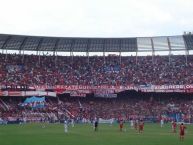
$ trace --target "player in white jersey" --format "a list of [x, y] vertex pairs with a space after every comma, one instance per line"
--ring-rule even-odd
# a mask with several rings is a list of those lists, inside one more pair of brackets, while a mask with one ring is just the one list
[[72, 117], [71, 122], [71, 126], [74, 127], [74, 119]]
[[27, 118], [25, 117], [23, 117], [23, 123], [26, 124], [27, 122]]
[[112, 126], [114, 121], [114, 118], [111, 118], [109, 122], [110, 124], [110, 126]]
[[66, 119], [64, 122], [64, 132], [67, 133], [68, 131], [68, 125]]
[[162, 128], [164, 124], [164, 120], [162, 119], [161, 118], [160, 123], [161, 128]]
[[134, 122], [132, 118], [130, 121], [131, 130], [132, 129], [134, 129]]

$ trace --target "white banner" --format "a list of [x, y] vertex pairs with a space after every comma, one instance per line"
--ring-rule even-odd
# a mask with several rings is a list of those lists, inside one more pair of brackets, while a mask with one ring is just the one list
[[117, 94], [94, 94], [95, 97], [108, 98], [117, 98]]
[[56, 97], [56, 92], [52, 92], [40, 91], [2, 91], [0, 95], [5, 96], [47, 96]]
[[105, 119], [99, 118], [99, 123], [105, 123], [112, 124], [114, 122], [114, 118], [110, 119]]

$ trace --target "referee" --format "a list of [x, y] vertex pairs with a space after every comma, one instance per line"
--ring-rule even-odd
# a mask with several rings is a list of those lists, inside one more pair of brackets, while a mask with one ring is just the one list
[[98, 119], [96, 119], [94, 123], [94, 131], [98, 131]]

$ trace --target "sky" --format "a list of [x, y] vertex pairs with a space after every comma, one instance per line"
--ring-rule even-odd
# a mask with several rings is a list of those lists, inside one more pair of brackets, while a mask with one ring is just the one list
[[193, 31], [193, 0], [0, 0], [0, 34], [14, 34], [25, 35], [46, 36], [69, 37], [134, 37], [157, 36], [163, 36], [182, 35], [184, 31]]

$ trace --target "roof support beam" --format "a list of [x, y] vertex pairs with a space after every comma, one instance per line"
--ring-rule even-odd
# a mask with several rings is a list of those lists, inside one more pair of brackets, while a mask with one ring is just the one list
[[106, 52], [105, 48], [106, 50], [105, 45], [105, 40], [103, 40], [103, 57], [104, 63], [106, 63], [105, 56], [105, 50]]
[[87, 41], [87, 46], [86, 53], [88, 60], [88, 65], [89, 63], [89, 53], [91, 42], [91, 40], [89, 38]]
[[169, 65], [171, 62], [171, 45], [169, 37], [167, 37], [168, 46], [169, 50]]
[[1, 48], [2, 49], [2, 53], [4, 53], [5, 47], [10, 39], [12, 38], [12, 36], [8, 36]]
[[122, 50], [121, 52], [121, 47], [122, 41], [120, 40], [118, 40], [119, 46], [119, 55], [120, 59], [119, 57], [120, 64], [120, 66], [122, 61], [121, 54]]
[[73, 51], [75, 43], [75, 39], [71, 39], [70, 54], [72, 61], [72, 65], [73, 63]]
[[153, 39], [151, 38], [152, 51], [152, 63], [154, 63], [155, 50], [154, 45]]
[[53, 50], [54, 52], [53, 54], [55, 57], [57, 49], [58, 45], [60, 39], [56, 39], [56, 40]]
[[21, 56], [21, 51], [28, 37], [25, 37], [22, 42], [19, 49], [19, 53]]
[[186, 66], [188, 62], [188, 60], [189, 50], [187, 45], [187, 41], [186, 43], [184, 36], [182, 36], [183, 38], [184, 43], [185, 47], [185, 52], [186, 62]]
[[43, 39], [44, 38], [40, 38], [40, 39], [36, 48], [37, 54], [41, 46]]

